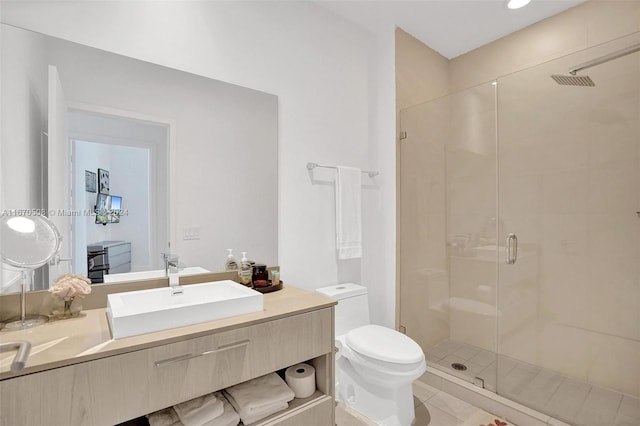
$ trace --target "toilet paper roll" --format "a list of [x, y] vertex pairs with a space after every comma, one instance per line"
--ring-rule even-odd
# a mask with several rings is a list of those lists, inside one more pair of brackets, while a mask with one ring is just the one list
[[285, 372], [285, 380], [287, 384], [294, 392], [296, 398], [306, 398], [312, 395], [316, 390], [315, 367], [302, 363], [289, 367]]

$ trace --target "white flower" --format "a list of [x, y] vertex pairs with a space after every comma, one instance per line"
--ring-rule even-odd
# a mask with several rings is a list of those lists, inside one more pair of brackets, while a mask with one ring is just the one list
[[66, 300], [70, 300], [75, 297], [79, 297], [82, 298], [91, 293], [91, 286], [90, 288], [91, 281], [86, 277], [81, 274], [66, 274], [57, 278], [53, 286], [49, 290], [52, 294], [55, 297]]

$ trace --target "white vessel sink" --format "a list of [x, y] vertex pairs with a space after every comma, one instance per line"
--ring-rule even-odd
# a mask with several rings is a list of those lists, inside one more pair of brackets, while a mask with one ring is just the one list
[[183, 294], [179, 295], [172, 295], [172, 289], [168, 287], [112, 294], [108, 294], [107, 315], [113, 338], [115, 339], [184, 326], [263, 310], [263, 294], [230, 280], [182, 286]]
[[[155, 270], [134, 272], [110, 274], [104, 275], [104, 283], [114, 283], [128, 281], [148, 279], [158, 278], [162, 278], [166, 276], [164, 268], [159, 270]], [[212, 272], [202, 267], [186, 267], [178, 271], [180, 276], [185, 276]]]

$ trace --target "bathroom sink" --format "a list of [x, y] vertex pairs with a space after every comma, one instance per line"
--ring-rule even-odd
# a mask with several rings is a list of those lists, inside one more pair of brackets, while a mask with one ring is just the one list
[[249, 313], [263, 311], [263, 294], [230, 280], [218, 281], [182, 286], [183, 293], [178, 295], [172, 295], [172, 289], [168, 287], [112, 294], [108, 294], [107, 315], [113, 338], [115, 339], [174, 328]]
[[[104, 283], [116, 283], [120, 282], [138, 280], [158, 278], [162, 278], [166, 276], [165, 269], [160, 269], [158, 270], [144, 271], [123, 273], [109, 274], [104, 275]], [[185, 276], [212, 272], [202, 267], [185, 267], [179, 271], [179, 276]]]

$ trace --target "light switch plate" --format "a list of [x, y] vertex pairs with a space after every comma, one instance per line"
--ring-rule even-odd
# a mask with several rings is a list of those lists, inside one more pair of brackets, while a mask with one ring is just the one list
[[193, 227], [191, 228], [183, 228], [183, 240], [199, 240], [200, 238], [200, 228], [198, 227]]

